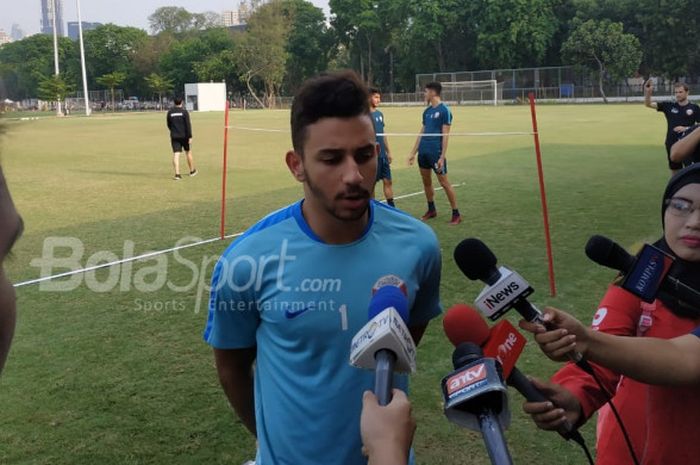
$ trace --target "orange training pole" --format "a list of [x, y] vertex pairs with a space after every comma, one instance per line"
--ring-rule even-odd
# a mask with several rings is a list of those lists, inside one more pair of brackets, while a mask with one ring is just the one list
[[532, 119], [533, 133], [539, 180], [543, 217], [548, 263], [548, 267], [550, 287], [550, 296], [556, 297], [556, 290], [553, 261], [552, 247], [550, 233], [547, 204], [542, 163], [536, 112], [534, 95], [531, 91], [529, 98]]
[[228, 139], [229, 117], [229, 103], [228, 98], [226, 98], [225, 113], [224, 135], [223, 158], [222, 183], [221, 215], [220, 238], [223, 241], [225, 234], [225, 223], [226, 201], [227, 171], [227, 153]]

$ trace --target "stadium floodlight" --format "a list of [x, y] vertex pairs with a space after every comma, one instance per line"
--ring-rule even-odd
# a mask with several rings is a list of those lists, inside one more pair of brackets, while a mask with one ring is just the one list
[[453, 81], [441, 82], [443, 89], [442, 96], [444, 100], [455, 101], [459, 104], [464, 103], [482, 103], [491, 104], [495, 106], [498, 104], [498, 100], [502, 100], [503, 83], [499, 83], [495, 80], [482, 80], [478, 81]]
[[[57, 9], [56, 0], [52, 0], [52, 20], [54, 55], [55, 75], [58, 77], [60, 73], [59, 66], [58, 44], [57, 33], [57, 25], [56, 21]], [[57, 98], [57, 116], [63, 116], [61, 100]]]
[[78, 21], [79, 36], [80, 52], [82, 75], [84, 95], [85, 109], [85, 113], [87, 117], [91, 114], [91, 110], [89, 102], [88, 87], [87, 83], [86, 70], [85, 57], [83, 35], [82, 22], [80, 4], [80, 0], [76, 0]]

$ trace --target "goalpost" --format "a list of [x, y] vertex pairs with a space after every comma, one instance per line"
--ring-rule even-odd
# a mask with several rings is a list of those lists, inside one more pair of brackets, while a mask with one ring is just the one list
[[455, 101], [459, 104], [465, 104], [469, 103], [498, 105], [498, 101], [502, 100], [503, 82], [499, 83], [495, 80], [482, 80], [480, 81], [454, 81], [440, 82], [443, 88], [443, 92], [442, 96], [444, 100]]

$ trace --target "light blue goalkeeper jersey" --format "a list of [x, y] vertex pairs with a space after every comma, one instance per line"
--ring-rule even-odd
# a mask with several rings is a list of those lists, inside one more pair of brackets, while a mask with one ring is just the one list
[[[255, 378], [255, 413], [259, 447], [256, 465], [354, 465], [367, 464], [362, 454], [359, 423], [363, 392], [373, 387], [374, 372], [353, 368], [348, 363], [352, 338], [367, 321], [372, 289], [381, 278], [393, 275], [403, 281], [409, 302], [409, 327], [421, 325], [440, 314], [439, 290], [441, 259], [438, 243], [433, 231], [421, 222], [397, 210], [372, 200], [368, 226], [361, 238], [351, 244], [331, 245], [321, 242], [303, 218], [301, 201], [267, 216], [227, 248], [215, 267], [204, 339], [214, 348], [225, 349], [257, 347]], [[395, 375], [395, 386], [405, 390], [408, 382], [406, 375]]]

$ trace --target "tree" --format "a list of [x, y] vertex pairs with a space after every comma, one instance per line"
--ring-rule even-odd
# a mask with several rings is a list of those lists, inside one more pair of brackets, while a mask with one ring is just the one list
[[112, 104], [112, 111], [115, 111], [115, 88], [125, 81], [126, 77], [126, 73], [116, 71], [111, 73], [105, 74], [97, 78], [96, 80], [98, 84], [110, 89]]
[[[236, 60], [242, 72], [240, 79], [245, 83], [248, 90], [256, 101], [263, 107], [273, 107], [280, 87], [284, 78], [285, 68], [288, 57], [286, 46], [290, 28], [290, 20], [284, 14], [281, 1], [273, 1], [260, 7], [248, 20], [248, 28], [242, 36], [240, 44], [237, 48]], [[262, 84], [265, 102], [258, 96], [255, 87], [255, 82]]]
[[[38, 34], [0, 46], [0, 80], [3, 85], [6, 96], [14, 100], [37, 97], [39, 83], [44, 77], [54, 74], [53, 49], [53, 42], [51, 37], [47, 35]], [[78, 51], [75, 43], [69, 39], [60, 37], [58, 41], [59, 59], [64, 79], [68, 82], [77, 82], [79, 74], [79, 64]]]
[[588, 69], [597, 75], [599, 89], [604, 100], [607, 104], [607, 100], [603, 86], [604, 80], [608, 79], [617, 81], [631, 76], [637, 71], [642, 59], [642, 53], [639, 41], [633, 34], [623, 33], [623, 24], [604, 20], [600, 21], [590, 20], [577, 25], [562, 46], [562, 55], [575, 64]]
[[151, 73], [146, 79], [148, 85], [150, 89], [154, 92], [158, 94], [159, 98], [159, 106], [162, 111], [162, 95], [167, 92], [171, 91], [173, 88], [173, 82], [165, 77], [155, 73]]
[[[148, 39], [146, 32], [140, 29], [131, 27], [122, 27], [111, 24], [107, 24], [86, 32], [84, 36], [87, 72], [90, 79], [117, 71], [125, 74], [124, 82], [126, 91], [133, 91], [143, 82], [144, 76], [139, 74], [136, 69], [136, 55]], [[89, 84], [94, 85], [96, 80]]]
[[38, 88], [37, 90], [39, 98], [47, 101], [56, 102], [63, 102], [66, 98], [68, 94], [74, 91], [74, 87], [68, 83], [63, 75], [59, 74], [55, 74], [48, 76], [42, 76], [39, 82]]
[[[173, 43], [171, 48], [160, 56], [158, 67], [161, 73], [174, 82], [174, 89], [182, 89], [185, 83], [196, 82], [200, 80], [220, 80], [224, 78], [215, 78], [203, 71], [203, 63], [225, 51], [235, 51], [237, 47], [233, 34], [225, 28], [216, 28], [192, 33], [189, 37]], [[232, 78], [238, 79], [238, 75]]]
[[553, 14], [553, 0], [501, 0], [497, 2], [486, 0], [477, 0], [470, 3], [470, 23], [476, 33], [476, 51], [480, 69], [513, 68], [541, 65], [548, 48], [557, 29], [557, 20]]
[[291, 27], [286, 46], [286, 51], [288, 55], [283, 86], [284, 93], [292, 95], [305, 79], [327, 69], [330, 57], [334, 48], [333, 37], [326, 24], [326, 17], [321, 9], [304, 0], [285, 0], [282, 4], [283, 14], [291, 20]]
[[183, 7], [166, 6], [159, 8], [148, 17], [150, 28], [153, 34], [157, 34], [164, 31], [176, 33], [186, 32], [192, 28], [193, 15]]

